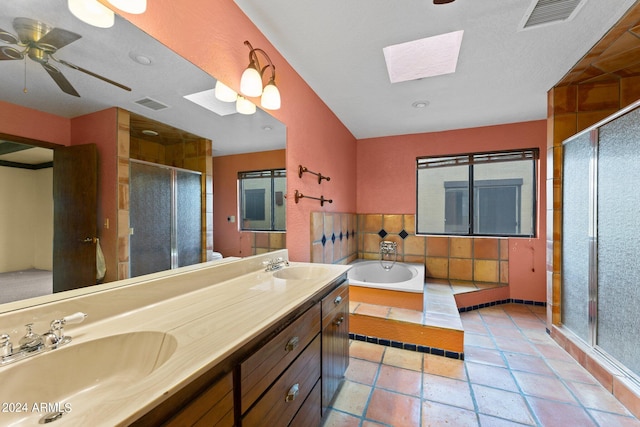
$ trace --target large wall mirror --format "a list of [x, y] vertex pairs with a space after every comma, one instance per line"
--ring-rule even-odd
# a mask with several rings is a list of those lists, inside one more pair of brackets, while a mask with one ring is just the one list
[[[80, 21], [71, 14], [63, 0], [30, 0], [6, 2], [0, 11], [0, 101], [70, 119], [116, 107], [131, 112], [131, 135], [140, 140], [146, 140], [162, 145], [196, 137], [212, 141], [214, 163], [238, 165], [232, 173], [234, 182], [220, 180], [225, 187], [221, 192], [236, 191], [237, 174], [242, 171], [280, 167], [272, 163], [261, 165], [254, 160], [264, 153], [280, 152], [283, 160], [286, 143], [286, 127], [259, 107], [254, 115], [236, 114], [235, 103], [218, 102], [212, 94], [217, 80], [117, 15], [113, 28], [104, 29], [93, 27]], [[51, 150], [46, 149], [50, 144], [13, 135], [0, 127], [0, 162], [9, 162], [0, 167], [1, 197], [6, 196], [7, 182], [11, 182], [13, 200], [9, 203], [1, 202], [0, 227], [0, 243], [0, 294], [7, 295], [3, 288], [19, 276], [25, 276], [23, 270], [51, 270], [52, 237], [54, 233], [52, 219], [53, 202], [49, 188], [52, 184]], [[213, 221], [219, 214], [225, 221], [238, 213], [237, 197], [228, 197], [222, 202], [215, 201]], [[219, 250], [225, 255], [250, 255], [250, 253], [224, 253], [235, 249], [226, 243], [228, 232], [220, 241], [214, 240], [214, 250]], [[13, 212], [8, 208], [15, 203], [16, 193], [30, 214], [27, 222], [23, 213]], [[11, 254], [35, 260], [30, 265], [8, 259]], [[25, 46], [25, 39], [46, 37], [41, 45]], [[230, 240], [239, 239], [238, 223], [232, 223]], [[24, 298], [35, 296], [25, 287]], [[250, 165], [244, 166], [243, 156], [248, 156]], [[5, 301], [0, 300], [0, 312]], [[34, 122], [32, 126], [46, 126]]]

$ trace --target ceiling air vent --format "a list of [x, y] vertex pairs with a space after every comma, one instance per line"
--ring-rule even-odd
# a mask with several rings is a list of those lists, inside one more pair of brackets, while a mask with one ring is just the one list
[[573, 18], [579, 9], [586, 0], [534, 0], [523, 20], [522, 28], [529, 28], [545, 24], [565, 21]]
[[169, 106], [161, 102], [148, 97], [145, 97], [145, 98], [135, 101], [135, 103], [155, 111], [163, 110], [164, 109], [169, 108]]

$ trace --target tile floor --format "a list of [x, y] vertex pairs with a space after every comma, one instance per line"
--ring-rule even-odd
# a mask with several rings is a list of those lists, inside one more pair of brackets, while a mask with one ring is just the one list
[[506, 304], [460, 314], [465, 331], [465, 360], [461, 361], [353, 340], [350, 345], [350, 362], [345, 381], [326, 417], [324, 427], [429, 426], [541, 426], [581, 427], [596, 426], [640, 426], [640, 422], [584, 369], [556, 344], [545, 332], [545, 308], [513, 304]]

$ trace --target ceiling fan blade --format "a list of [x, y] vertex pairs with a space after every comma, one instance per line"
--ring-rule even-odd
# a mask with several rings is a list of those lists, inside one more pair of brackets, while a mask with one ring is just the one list
[[[53, 28], [52, 30], [45, 34], [38, 40], [36, 40], [36, 45], [46, 50], [52, 50], [54, 51], [63, 47], [77, 40], [82, 37], [80, 35], [63, 29], [57, 28]], [[53, 49], [48, 48], [53, 46]]]
[[10, 44], [16, 44], [20, 41], [19, 40], [16, 36], [0, 28], [0, 41]]
[[78, 66], [63, 60], [57, 59], [52, 56], [50, 56], [53, 60], [66, 66], [73, 69], [77, 70], [108, 83], [127, 91], [131, 91], [131, 88], [116, 82], [112, 80], [97, 74]]
[[24, 53], [19, 51], [16, 49], [12, 47], [8, 46], [4, 46], [0, 48], [0, 60], [19, 60], [24, 58]]
[[79, 93], [78, 93], [70, 83], [58, 69], [52, 65], [48, 63], [43, 63], [42, 66], [52, 78], [60, 88], [64, 92], [73, 96], [80, 97]]

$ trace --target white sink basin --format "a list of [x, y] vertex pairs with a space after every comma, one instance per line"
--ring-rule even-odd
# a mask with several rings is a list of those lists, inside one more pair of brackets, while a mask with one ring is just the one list
[[291, 267], [286, 267], [273, 273], [273, 277], [285, 280], [298, 280], [321, 279], [328, 275], [329, 275], [330, 270], [322, 266], [293, 266]]
[[[150, 374], [168, 360], [177, 348], [177, 340], [171, 335], [160, 332], [144, 331], [110, 336], [86, 342], [73, 342], [64, 347], [41, 354], [0, 368], [0, 401], [19, 403], [21, 407], [14, 406], [9, 412], [0, 412], [0, 425], [19, 425], [24, 422], [34, 426], [51, 412], [68, 410], [70, 416], [76, 410], [86, 410], [85, 406], [92, 404], [99, 406], [102, 397], [127, 387]], [[40, 406], [35, 411], [33, 406], [42, 404], [49, 405], [42, 410]], [[67, 415], [61, 415], [60, 421], [64, 420]]]

